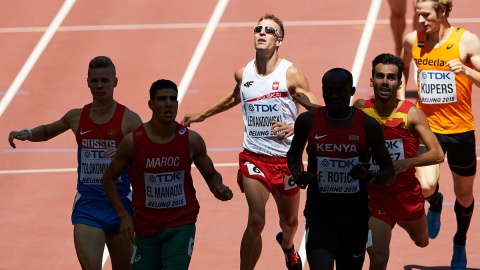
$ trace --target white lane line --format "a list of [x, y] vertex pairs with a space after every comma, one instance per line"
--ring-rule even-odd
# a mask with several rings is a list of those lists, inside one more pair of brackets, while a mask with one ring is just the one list
[[180, 104], [192, 79], [203, 56], [205, 51], [208, 46], [212, 36], [218, 24], [229, 1], [230, 0], [219, 0], [203, 34], [199, 42], [187, 68], [179, 84], [178, 89], [178, 99]]
[[381, 4], [382, 0], [372, 0], [369, 11], [368, 15], [360, 41], [355, 57], [352, 69], [351, 70], [353, 77], [353, 85], [356, 86], [358, 82], [361, 73], [362, 67], [364, 64], [365, 58], [373, 32], [376, 22]]
[[63, 21], [68, 14], [76, 0], [65, 0], [65, 1], [61, 8], [49, 26], [24, 64], [22, 68], [5, 94], [0, 102], [0, 117], [1, 117], [13, 98], [16, 94], [33, 67], [50, 41], [53, 36], [56, 32]]
[[[356, 87], [361, 73], [362, 68], [364, 64], [365, 58], [377, 19], [382, 0], [372, 0], [360, 41], [357, 50], [351, 71], [353, 78], [353, 85]], [[299, 253], [304, 256], [302, 260], [303, 265], [305, 265], [306, 259], [305, 241], [306, 237], [306, 232], [304, 232], [302, 239], [300, 248]], [[352, 95], [351, 102], [353, 99]]]
[[[66, 26], [62, 26], [57, 30], [62, 31], [99, 31], [122, 30], [134, 30], [157, 29], [185, 29], [204, 28], [208, 25], [205, 23], [180, 23], [176, 24], [131, 24], [109, 25], [88, 25]], [[342, 25], [347, 26], [365, 25], [366, 21], [364, 20], [319, 20], [317, 21], [284, 21], [284, 25], [289, 27], [308, 26], [338, 26]], [[34, 33], [46, 31], [47, 27], [9, 27], [1, 28], [0, 26], [0, 33]], [[245, 27], [250, 27], [257, 22], [253, 21], [251, 22], [225, 22], [217, 24], [219, 28], [228, 27], [236, 28]], [[480, 23], [480, 18], [449, 18], [449, 21], [453, 23]], [[390, 20], [377, 20], [375, 25], [390, 25]], [[412, 20], [407, 18], [407, 24], [411, 24]]]
[[[14, 170], [0, 170], [0, 175], [13, 174], [28, 174], [49, 173], [56, 173], [73, 172], [77, 172], [77, 168], [52, 168], [48, 169], [34, 169]], [[215, 163], [214, 166], [217, 167], [234, 167], [238, 166], [238, 162], [236, 163]], [[196, 167], [193, 164], [192, 167]]]

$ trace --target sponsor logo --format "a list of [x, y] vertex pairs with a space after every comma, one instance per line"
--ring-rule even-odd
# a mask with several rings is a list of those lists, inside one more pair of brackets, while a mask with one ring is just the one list
[[80, 135], [84, 135], [92, 131], [93, 130], [90, 130], [86, 131], [80, 131]]
[[248, 88], [255, 82], [253, 81], [249, 81], [245, 83], [244, 82], [244, 86]]
[[353, 254], [353, 258], [358, 258], [364, 255], [364, 253], [363, 253], [356, 255], [357, 254]]
[[315, 135], [315, 139], [320, 139], [325, 137], [329, 135], [327, 134], [325, 135]]
[[454, 45], [454, 43], [449, 44], [446, 48], [447, 50], [451, 49]]

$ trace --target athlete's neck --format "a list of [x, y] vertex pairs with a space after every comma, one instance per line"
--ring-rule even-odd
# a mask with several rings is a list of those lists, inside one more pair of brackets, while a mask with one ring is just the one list
[[443, 42], [447, 39], [451, 32], [452, 28], [449, 22], [445, 21], [446, 22], [441, 23], [439, 30], [433, 33], [428, 33], [427, 36], [427, 40], [431, 46], [432, 47], [434, 47], [443, 44]]
[[175, 136], [176, 125], [175, 121], [166, 123], [164, 123], [154, 119], [151, 119], [151, 120], [144, 124], [144, 126], [148, 136], [153, 142], [161, 144], [167, 143], [171, 141]]
[[400, 100], [396, 98], [391, 98], [393, 99], [386, 100], [384, 101], [379, 99], [375, 99], [374, 108], [375, 111], [378, 116], [383, 117], [388, 117], [392, 115], [398, 108], [401, 102]]
[[266, 76], [273, 72], [276, 68], [280, 62], [281, 60], [276, 53], [276, 52], [272, 54], [261, 53], [261, 51], [257, 51], [255, 62], [255, 65], [257, 73], [261, 76]]
[[94, 123], [100, 124], [108, 122], [110, 120], [114, 113], [116, 108], [116, 101], [112, 99], [113, 100], [111, 100], [107, 102], [99, 102], [93, 101], [89, 110], [89, 115], [91, 119]]

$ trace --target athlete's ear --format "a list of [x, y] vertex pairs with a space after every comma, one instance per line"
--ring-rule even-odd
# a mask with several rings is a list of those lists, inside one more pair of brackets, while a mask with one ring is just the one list
[[370, 87], [373, 87], [373, 78], [370, 78]]
[[351, 92], [351, 96], [353, 96], [354, 95], [356, 91], [356, 87], [352, 86]]
[[283, 38], [278, 38], [277, 37], [276, 46], [280, 46], [282, 44], [283, 40]]
[[148, 107], [153, 111], [154, 111], [153, 107], [154, 103], [153, 100], [148, 100]]
[[113, 87], [115, 88], [117, 86], [118, 82], [118, 78], [116, 76], [115, 78]]

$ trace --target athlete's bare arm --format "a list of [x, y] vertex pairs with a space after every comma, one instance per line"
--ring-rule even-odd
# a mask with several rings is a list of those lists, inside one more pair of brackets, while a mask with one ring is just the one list
[[138, 114], [134, 112], [127, 108], [126, 107], [125, 112], [122, 121], [122, 132], [124, 136], [131, 132], [143, 124], [142, 120], [141, 119]]
[[203, 139], [197, 132], [190, 130], [189, 132], [190, 150], [193, 162], [205, 180], [210, 190], [215, 197], [220, 200], [225, 201], [230, 200], [233, 196], [233, 194], [229, 187], [223, 184], [222, 177], [214, 167], [213, 163], [211, 159], [207, 153], [207, 149], [205, 143]]
[[9, 137], [9, 142], [12, 147], [15, 148], [14, 139], [24, 141], [26, 140], [34, 142], [40, 142], [49, 140], [61, 134], [70, 129], [75, 133], [78, 127], [79, 121], [81, 115], [82, 109], [72, 109], [66, 113], [63, 117], [56, 121], [52, 123], [44, 125], [39, 126], [32, 129], [29, 132], [25, 130], [18, 131], [14, 131], [10, 132]]
[[354, 107], [358, 109], [361, 109], [361, 111], [364, 107], [364, 105], [366, 101], [363, 99], [357, 99], [353, 104]]
[[[460, 45], [460, 53], [462, 60], [457, 59], [449, 61], [448, 64], [451, 70], [457, 74], [465, 74], [472, 83], [478, 87], [480, 87], [480, 41], [478, 36], [468, 31], [466, 31], [462, 37]], [[462, 62], [467, 63], [472, 63], [473, 69], [464, 65]]]
[[444, 154], [442, 149], [436, 137], [431, 130], [426, 116], [419, 108], [413, 106], [410, 107], [407, 115], [408, 121], [408, 129], [411, 134], [415, 136], [420, 136], [424, 143], [428, 151], [418, 156], [402, 160], [394, 160], [393, 162], [396, 173], [397, 174], [403, 171], [409, 167], [415, 167], [432, 165], [442, 163], [444, 160]]
[[[308, 110], [317, 108], [319, 103], [317, 99], [313, 94], [311, 90], [307, 79], [301, 70], [296, 67], [292, 65], [287, 69], [286, 75], [287, 77], [287, 86], [289, 90], [290, 95], [296, 100], [304, 107]], [[304, 94], [307, 99], [297, 100], [302, 97], [296, 97], [297, 94]]]
[[124, 207], [122, 203], [116, 187], [116, 180], [133, 160], [134, 153], [133, 134], [131, 132], [123, 138], [118, 148], [115, 156], [112, 160], [101, 180], [106, 196], [116, 211], [121, 222], [120, 231], [120, 237], [126, 248], [130, 248], [133, 246], [134, 228], [130, 215]]
[[186, 127], [189, 127], [191, 123], [197, 122], [201, 122], [210, 117], [217, 114], [227, 110], [237, 105], [241, 102], [240, 97], [240, 89], [242, 81], [244, 67], [236, 70], [234, 75], [236, 82], [235, 88], [227, 93], [208, 108], [199, 113], [191, 114], [186, 114], [181, 121], [181, 124]]
[[[412, 62], [412, 47], [416, 37], [417, 33], [418, 32], [414, 31], [405, 36], [404, 42], [403, 45], [403, 49], [400, 56], [402, 59], [404, 63], [404, 69], [402, 79], [402, 83], [400, 88], [397, 92], [397, 96], [400, 100], [404, 100], [405, 99], [405, 95], [406, 87], [408, 83], [410, 70], [409, 71], [411, 60]], [[416, 76], [416, 74], [413, 75]]]

